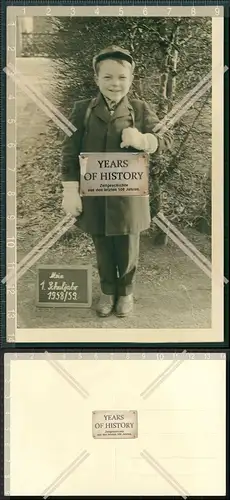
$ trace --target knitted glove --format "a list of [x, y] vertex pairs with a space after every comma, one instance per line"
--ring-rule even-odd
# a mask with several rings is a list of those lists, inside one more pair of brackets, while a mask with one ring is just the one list
[[79, 192], [79, 182], [75, 181], [68, 181], [62, 183], [63, 189], [63, 195], [62, 206], [63, 210], [67, 213], [69, 213], [76, 217], [77, 217], [81, 214], [82, 210], [82, 201]]
[[153, 134], [149, 133], [143, 134], [140, 132], [135, 128], [130, 127], [122, 130], [122, 141], [120, 145], [121, 148], [132, 147], [138, 150], [140, 150], [144, 151], [148, 153], [154, 153], [158, 148], [158, 141], [157, 137]]

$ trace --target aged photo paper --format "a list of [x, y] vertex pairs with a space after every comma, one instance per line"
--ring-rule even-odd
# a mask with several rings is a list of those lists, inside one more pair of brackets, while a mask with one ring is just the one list
[[[217, 353], [182, 354], [175, 357], [171, 353], [154, 355], [156, 359], [143, 359], [143, 353], [136, 353], [128, 359], [121, 353], [94, 354], [86, 353], [41, 353], [5, 354], [5, 419], [6, 423], [5, 440], [5, 494], [36, 496], [61, 496], [76, 495], [82, 497], [86, 495], [105, 496], [116, 495], [179, 496], [183, 498], [191, 496], [225, 496], [226, 492], [226, 434], [226, 361], [223, 354]], [[92, 412], [96, 413], [96, 424], [105, 422], [115, 425], [124, 422], [131, 427], [134, 420], [130, 413], [135, 413], [138, 418], [138, 435], [135, 439], [119, 438], [95, 439], [92, 434]]]
[[[224, 338], [223, 323], [223, 292], [226, 279], [223, 275], [223, 236], [224, 72], [224, 11], [222, 7], [178, 7], [58, 6], [42, 6], [11, 6], [7, 8], [7, 136], [7, 273], [5, 281], [7, 289], [7, 343], [133, 342], [138, 343], [222, 342]], [[126, 144], [123, 132], [123, 162], [127, 144], [146, 151], [157, 137], [158, 145], [166, 143], [167, 134], [173, 135], [173, 147], [155, 157], [151, 152], [153, 169], [149, 171], [149, 195], [146, 195], [146, 180], [139, 185], [141, 196], [132, 194], [137, 182], [136, 172], [123, 197], [111, 192], [104, 199], [97, 184], [93, 184], [89, 189], [98, 190], [95, 206], [95, 190], [85, 196], [80, 192], [85, 208], [79, 218], [64, 212], [62, 199], [71, 204], [80, 194], [65, 190], [64, 184], [78, 185], [75, 177], [62, 178], [63, 142], [78, 137], [78, 129], [70, 118], [74, 103], [94, 98], [90, 111], [84, 110], [79, 123], [84, 124], [85, 142], [88, 154], [88, 178], [94, 183], [95, 160], [105, 156], [102, 177], [109, 182], [111, 178], [104, 171], [107, 167], [117, 168], [99, 149], [100, 135], [99, 126], [93, 129], [94, 144], [89, 144], [90, 126], [98, 112], [98, 124], [109, 119], [115, 128], [111, 136], [107, 132], [107, 154], [113, 150], [117, 123], [122, 119], [121, 107], [106, 112], [103, 92], [95, 101], [100, 81], [100, 74], [93, 75], [92, 61], [107, 45], [118, 46], [132, 54], [135, 65], [129, 100], [125, 101], [132, 116], [131, 142]], [[96, 312], [101, 291], [99, 273], [103, 267], [106, 280], [106, 247], [95, 236], [96, 207], [108, 202], [112, 212], [103, 214], [107, 225], [109, 216], [114, 225], [110, 233], [115, 240], [124, 232], [124, 239], [117, 243], [116, 257], [120, 275], [122, 266], [136, 275], [132, 294], [133, 310], [129, 316], [112, 314], [99, 318]], [[39, 278], [39, 266], [54, 266], [57, 278], [45, 289], [47, 306], [43, 308], [37, 298], [45, 285]], [[61, 272], [66, 267], [92, 267], [92, 280], [81, 286]], [[149, 110], [148, 106], [155, 108], [162, 128], [151, 128], [157, 115], [145, 111], [145, 129], [140, 126], [140, 109]], [[160, 176], [159, 192], [160, 206], [155, 210], [154, 186], [155, 167]], [[150, 204], [152, 221], [147, 230], [147, 204], [141, 201], [147, 196]], [[133, 234], [136, 225], [141, 228], [140, 246]], [[84, 216], [90, 230], [90, 235], [80, 226]], [[164, 240], [164, 244], [158, 246], [154, 235], [159, 234]], [[78, 287], [85, 298], [78, 294], [73, 287]], [[126, 250], [130, 263], [124, 264]], [[84, 306], [74, 308], [74, 301]], [[144, 175], [143, 164], [138, 175]], [[171, 44], [170, 33], [176, 35]], [[68, 295], [61, 292], [68, 286]], [[96, 36], [104, 26], [101, 37]], [[127, 62], [131, 56], [124, 52]], [[130, 292], [121, 292], [122, 298]], [[124, 128], [129, 123], [125, 117]], [[124, 182], [129, 183], [129, 173]]]

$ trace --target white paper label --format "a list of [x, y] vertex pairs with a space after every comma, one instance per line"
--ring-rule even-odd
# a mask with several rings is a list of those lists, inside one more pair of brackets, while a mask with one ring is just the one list
[[83, 196], [148, 196], [149, 159], [148, 153], [127, 153], [81, 153], [79, 157], [81, 171], [80, 188], [80, 194]]
[[132, 439], [138, 437], [138, 430], [137, 411], [132, 410], [130, 411], [122, 411], [108, 410], [106, 411], [94, 411], [92, 415], [92, 433], [94, 438], [101, 439], [117, 438], [118, 439]]

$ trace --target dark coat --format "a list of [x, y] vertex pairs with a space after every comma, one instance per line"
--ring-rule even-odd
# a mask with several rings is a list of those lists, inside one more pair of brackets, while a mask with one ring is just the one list
[[[90, 100], [79, 101], [75, 103], [73, 110], [69, 119], [78, 130], [70, 137], [66, 136], [63, 144], [62, 155], [62, 181], [80, 181], [80, 169], [78, 155], [82, 152], [132, 152], [137, 150], [130, 148], [120, 149], [121, 135], [124, 128], [135, 126], [141, 133], [151, 133], [153, 129], [159, 120], [155, 112], [142, 100], [132, 100], [132, 105], [126, 97], [121, 100], [111, 117], [103, 97], [100, 93], [93, 104], [86, 131], [84, 128], [84, 116]], [[84, 231], [93, 235], [117, 235], [138, 233], [148, 228], [151, 221], [148, 196], [94, 196], [82, 197], [83, 211], [78, 220], [78, 224]], [[159, 140], [158, 153], [170, 146], [172, 141], [171, 133], [167, 132]]]

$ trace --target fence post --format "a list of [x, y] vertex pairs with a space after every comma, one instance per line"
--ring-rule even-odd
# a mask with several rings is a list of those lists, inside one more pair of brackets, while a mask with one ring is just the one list
[[16, 43], [17, 41], [16, 48], [16, 57], [20, 57], [23, 51], [23, 40], [22, 33], [26, 33], [31, 36], [34, 30], [34, 21], [33, 17], [28, 17], [22, 18], [24, 17], [18, 17], [17, 19], [16, 32]]

